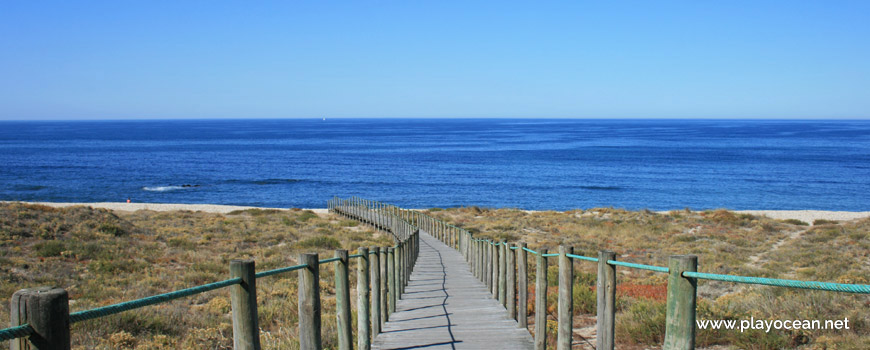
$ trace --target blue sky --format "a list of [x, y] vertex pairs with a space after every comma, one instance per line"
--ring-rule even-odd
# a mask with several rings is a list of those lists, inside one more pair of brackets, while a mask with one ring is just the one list
[[560, 2], [457, 1], [279, 1], [237, 2], [215, 1], [5, 1], [0, 4], [0, 119], [255, 118], [360, 117], [731, 118], [870, 118], [870, 1], [582, 1]]

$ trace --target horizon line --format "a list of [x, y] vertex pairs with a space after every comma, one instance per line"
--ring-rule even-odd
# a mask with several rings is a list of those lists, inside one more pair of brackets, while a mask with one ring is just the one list
[[194, 117], [164, 118], [160, 117], [152, 118], [94, 118], [72, 119], [0, 119], [0, 122], [95, 122], [104, 121], [108, 122], [137, 121], [209, 121], [220, 120], [231, 121], [250, 120], [254, 121], [271, 120], [327, 120], [331, 119], [348, 120], [469, 120], [572, 120], [647, 120], [712, 121], [716, 120], [723, 121], [736, 120], [753, 121], [870, 121], [870, 117], [862, 117], [846, 118], [840, 117], [834, 118], [812, 117], [695, 117], [691, 118], [685, 117], [514, 117], [506, 117], [258, 117], [254, 118], [236, 117]]

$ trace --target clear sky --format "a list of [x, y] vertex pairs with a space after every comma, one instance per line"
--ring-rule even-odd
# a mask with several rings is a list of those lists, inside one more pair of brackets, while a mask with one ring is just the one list
[[724, 1], [412, 1], [299, 1], [0, 1], [0, 119], [247, 118], [350, 117], [546, 117], [609, 118], [870, 118], [870, 1]]

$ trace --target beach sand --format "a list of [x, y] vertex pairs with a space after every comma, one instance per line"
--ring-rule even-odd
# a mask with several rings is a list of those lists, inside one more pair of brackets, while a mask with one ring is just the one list
[[[262, 207], [240, 206], [205, 204], [181, 204], [159, 203], [136, 203], [114, 202], [84, 203], [66, 203], [44, 202], [21, 202], [23, 203], [43, 205], [53, 207], [87, 206], [95, 208], [102, 208], [117, 211], [126, 211], [131, 212], [139, 210], [166, 211], [170, 211], [183, 210], [225, 214], [236, 210], [259, 209], [291, 210], [287, 208], [268, 208]], [[318, 209], [307, 209], [319, 214], [325, 214], [329, 210], [317, 208]]]
[[[87, 203], [65, 203], [43, 202], [24, 202], [27, 203], [44, 205], [54, 207], [66, 207], [80, 205], [119, 211], [126, 211], [130, 212], [140, 210], [165, 211], [186, 210], [225, 214], [236, 210], [259, 209], [291, 210], [286, 208], [272, 208], [241, 206], [205, 204], [181, 204], [159, 203], [135, 203], [113, 202]], [[870, 217], [870, 211], [859, 212], [839, 211], [804, 210], [740, 210], [733, 212], [764, 216], [778, 220], [793, 219], [800, 220], [811, 224], [815, 220], [820, 219], [840, 221], [848, 221]], [[319, 214], [325, 214], [329, 210], [322, 208], [307, 209]], [[667, 211], [662, 211], [658, 213], [667, 213]]]

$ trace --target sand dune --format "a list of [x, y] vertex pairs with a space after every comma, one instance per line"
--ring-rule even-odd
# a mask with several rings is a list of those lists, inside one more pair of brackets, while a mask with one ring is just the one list
[[[287, 208], [269, 208], [245, 206], [222, 205], [206, 204], [182, 204], [160, 203], [136, 203], [114, 202], [84, 203], [65, 203], [43, 202], [25, 202], [27, 203], [44, 205], [54, 207], [65, 207], [81, 205], [96, 208], [102, 208], [111, 210], [124, 211], [150, 210], [155, 211], [172, 211], [179, 210], [200, 211], [214, 213], [220, 213], [224, 214], [237, 210], [255, 209], [253, 208], [266, 209], [291, 210]], [[319, 213], [326, 213], [328, 209], [307, 209]]]
[[[38, 204], [55, 207], [64, 207], [80, 205], [122, 211], [133, 211], [142, 210], [165, 211], [184, 210], [217, 213], [227, 213], [237, 210], [242, 210], [258, 208], [265, 209], [290, 210], [286, 208], [270, 208], [243, 206], [204, 204], [183, 204], [161, 203], [135, 203], [113, 202], [87, 203], [65, 203], [43, 202], [28, 202], [26, 203]], [[845, 221], [870, 217], [870, 211], [859, 212], [839, 211], [804, 210], [741, 210], [733, 212], [765, 216], [775, 219], [797, 219], [809, 223], [817, 219]], [[315, 209], [306, 209], [320, 214], [327, 213], [327, 209], [317, 208]]]

